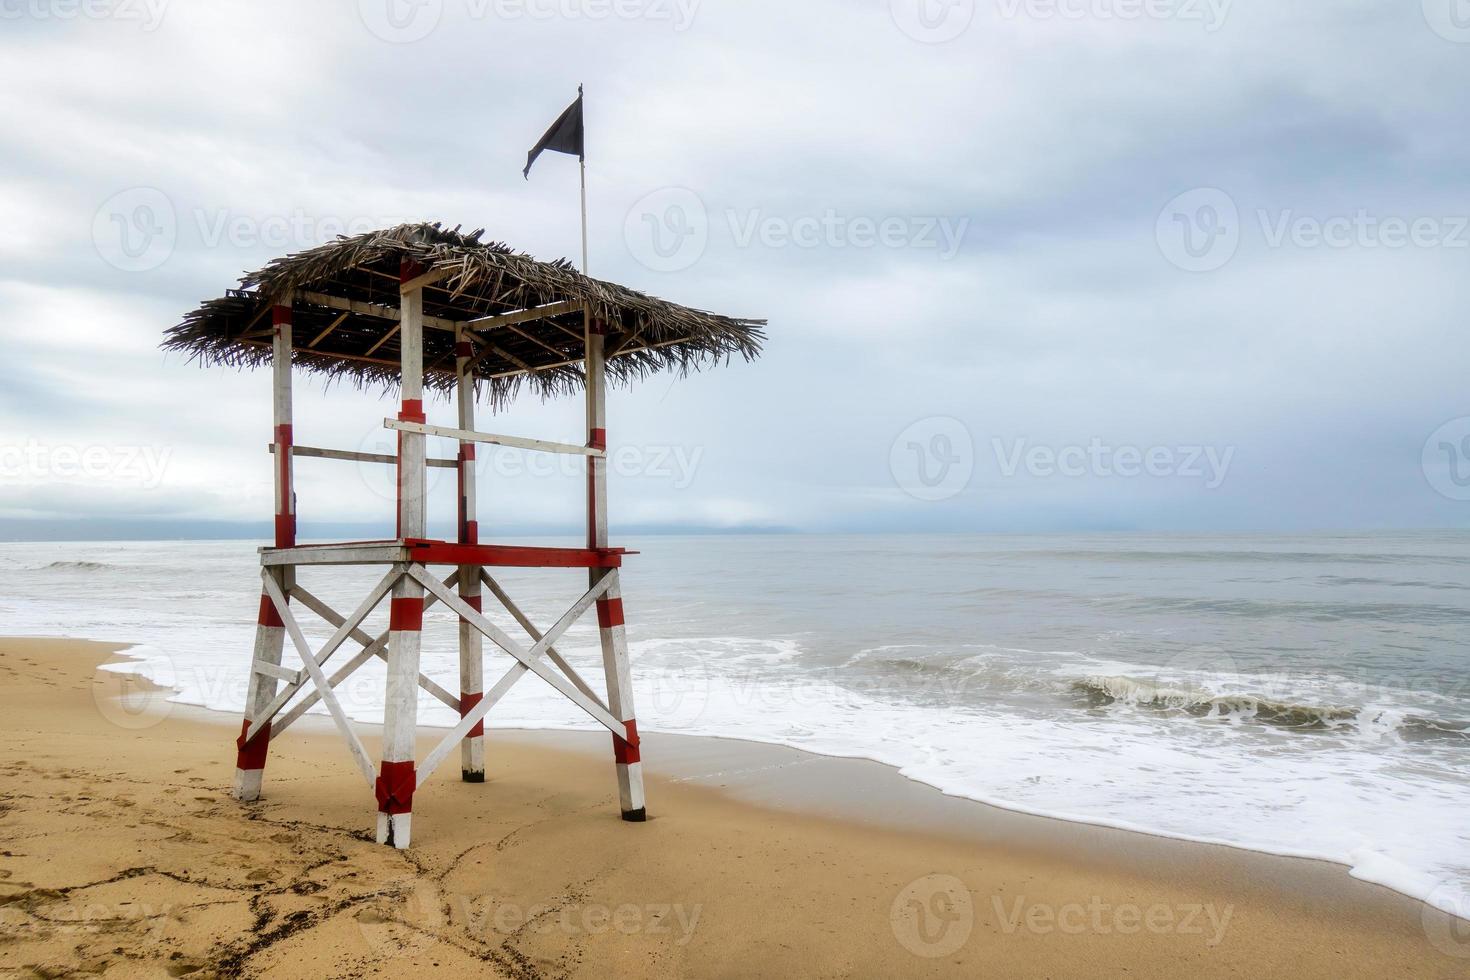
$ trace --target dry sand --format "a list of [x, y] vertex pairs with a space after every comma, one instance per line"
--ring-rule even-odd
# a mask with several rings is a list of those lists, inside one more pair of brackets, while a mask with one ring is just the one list
[[401, 852], [372, 844], [373, 799], [331, 729], [303, 723], [273, 746], [263, 801], [245, 806], [229, 799], [235, 719], [143, 697], [115, 674], [95, 670], [119, 648], [61, 640], [0, 640], [0, 975], [361, 977], [379, 975], [562, 977], [578, 976], [1445, 977], [1470, 975], [1470, 937], [1411, 899], [1351, 879], [1344, 868], [1030, 818], [943, 796], [879, 766], [721, 740], [647, 738], [649, 823], [631, 826], [618, 819], [607, 739], [590, 736], [492, 732], [490, 782], [471, 786], [438, 774], [416, 797], [413, 849]]

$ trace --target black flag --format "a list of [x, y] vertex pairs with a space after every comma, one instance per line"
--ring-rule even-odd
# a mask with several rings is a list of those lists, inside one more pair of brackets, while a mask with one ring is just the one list
[[585, 153], [582, 87], [580, 85], [578, 99], [562, 113], [533, 148], [529, 151], [524, 176], [528, 180], [530, 170], [543, 150], [550, 150], [575, 155], [582, 159]]

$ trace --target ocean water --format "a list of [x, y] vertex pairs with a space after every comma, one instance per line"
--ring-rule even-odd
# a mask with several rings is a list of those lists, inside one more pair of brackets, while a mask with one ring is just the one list
[[[1289, 536], [849, 536], [649, 537], [636, 541], [623, 578], [641, 730], [740, 737], [883, 762], [952, 794], [1043, 815], [1345, 863], [1355, 873], [1464, 916], [1470, 902], [1470, 532]], [[0, 544], [0, 609], [5, 633], [86, 637], [136, 643], [134, 670], [180, 690], [175, 700], [238, 713], [243, 703], [259, 589], [254, 545], [243, 542]], [[490, 727], [594, 728], [576, 709], [531, 675], [491, 714]], [[577, 571], [505, 571], [501, 582], [534, 619], [549, 626], [585, 586]], [[423, 669], [453, 690], [458, 685], [453, 619], [437, 608], [427, 615]], [[301, 583], [345, 613], [378, 577], [370, 570], [304, 570]], [[382, 670], [373, 663], [339, 689], [351, 716], [381, 720]], [[601, 683], [594, 617], [588, 617], [557, 645], [584, 675]], [[420, 714], [426, 724], [451, 725], [451, 711], [426, 699]], [[306, 614], [309, 635], [319, 643], [331, 630]], [[486, 666], [491, 680], [511, 663], [499, 653]], [[368, 632], [387, 626], [381, 609]]]

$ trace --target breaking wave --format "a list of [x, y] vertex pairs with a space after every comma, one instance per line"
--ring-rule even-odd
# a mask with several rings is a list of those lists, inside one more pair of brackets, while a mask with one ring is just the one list
[[1072, 689], [1086, 698], [1091, 707], [1104, 707], [1117, 703], [1165, 711], [1175, 711], [1195, 717], [1266, 725], [1300, 731], [1357, 731], [1379, 733], [1391, 732], [1408, 741], [1441, 740], [1470, 741], [1470, 721], [1448, 721], [1418, 716], [1391, 709], [1359, 706], [1340, 706], [1276, 700], [1248, 693], [1219, 693], [1200, 688], [1162, 684], [1124, 676], [1093, 676], [1073, 682]]
[[44, 566], [45, 570], [97, 571], [106, 570], [115, 567], [107, 563], [81, 560], [58, 560]]

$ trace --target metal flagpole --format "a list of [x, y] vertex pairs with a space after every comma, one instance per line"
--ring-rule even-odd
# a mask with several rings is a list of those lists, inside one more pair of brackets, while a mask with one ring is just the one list
[[583, 86], [579, 84], [579, 99], [582, 103], [582, 152], [580, 156], [582, 239], [582, 246], [583, 268], [584, 275], [589, 274], [588, 265], [588, 219], [586, 162], [585, 156], [586, 128], [585, 100]]

